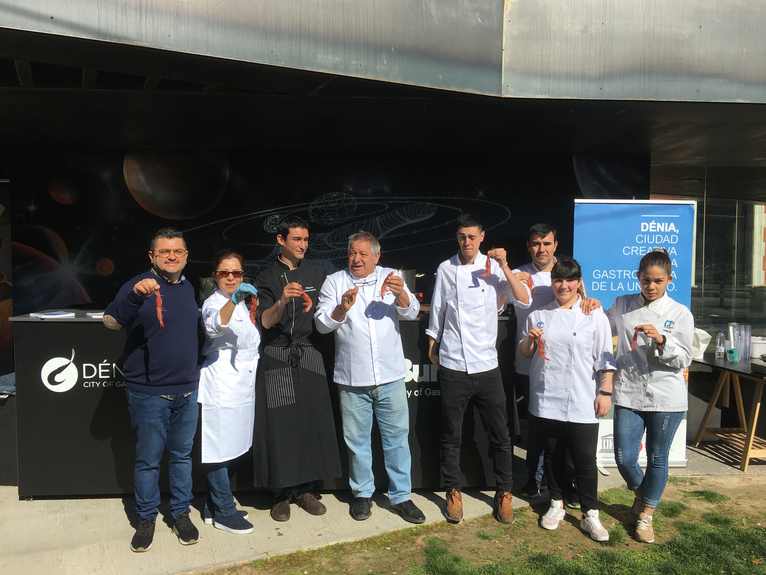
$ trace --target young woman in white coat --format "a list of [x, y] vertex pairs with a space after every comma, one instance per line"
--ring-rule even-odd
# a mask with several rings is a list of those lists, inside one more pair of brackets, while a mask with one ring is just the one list
[[609, 533], [600, 522], [598, 509], [596, 453], [598, 440], [598, 417], [606, 415], [611, 407], [612, 383], [615, 368], [609, 322], [603, 310], [598, 308], [587, 314], [582, 309], [582, 300], [578, 294], [582, 283], [582, 269], [574, 259], [561, 256], [551, 272], [551, 286], [556, 300], [530, 314], [519, 347], [519, 352], [530, 359], [530, 434], [535, 434], [545, 449], [545, 474], [551, 497], [550, 507], [541, 520], [541, 527], [550, 530], [557, 529], [564, 517], [563, 490], [565, 483], [565, 450], [569, 450], [573, 460], [583, 516], [580, 523], [581, 529], [596, 541], [608, 541]]
[[[618, 297], [608, 313], [613, 331], [618, 340], [617, 362], [618, 370], [614, 386], [614, 449], [619, 471], [635, 495], [632, 511], [635, 522], [635, 538], [642, 542], [654, 543], [653, 513], [659, 502], [668, 478], [668, 457], [671, 444], [680, 423], [686, 414], [688, 391], [683, 371], [691, 364], [694, 321], [689, 309], [669, 297], [666, 292], [672, 277], [672, 264], [665, 251], [654, 251], [644, 255], [639, 264], [638, 276], [641, 293]], [[637, 463], [644, 431], [646, 435], [647, 468], [645, 474]]]
[[229, 482], [229, 466], [231, 462], [248, 451], [252, 444], [255, 408], [255, 379], [259, 355], [260, 335], [252, 319], [257, 301], [257, 289], [251, 285], [243, 282], [243, 257], [234, 251], [224, 251], [216, 259], [213, 275], [217, 286], [216, 291], [204, 301], [202, 315], [207, 337], [203, 351], [204, 360], [200, 375], [198, 400], [202, 407], [201, 424], [201, 460], [205, 468], [209, 490], [203, 512], [205, 522], [230, 533], [245, 534], [253, 532], [253, 527], [244, 512], [237, 510]]

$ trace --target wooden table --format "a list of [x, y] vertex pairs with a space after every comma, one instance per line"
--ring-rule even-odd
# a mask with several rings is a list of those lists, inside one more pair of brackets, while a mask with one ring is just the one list
[[[731, 363], [717, 359], [712, 354], [706, 354], [702, 360], [695, 360], [696, 363], [718, 369], [720, 373], [719, 378], [694, 441], [695, 446], [699, 446], [705, 436], [711, 436], [728, 442], [742, 450], [740, 470], [746, 472], [751, 459], [766, 458], [766, 440], [755, 435], [759, 416], [764, 385], [766, 381], [766, 363], [757, 358], [749, 362]], [[732, 390], [733, 391], [739, 426], [731, 428], [713, 428], [707, 427], [708, 420], [719, 400], [722, 407], [729, 407]], [[754, 383], [755, 389], [749, 419], [746, 419], [741, 386], [742, 380]]]

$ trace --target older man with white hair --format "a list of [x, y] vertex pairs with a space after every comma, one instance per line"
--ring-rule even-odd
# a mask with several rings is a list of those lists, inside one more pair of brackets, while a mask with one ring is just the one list
[[348, 246], [348, 269], [337, 272], [327, 277], [321, 289], [315, 320], [318, 331], [322, 333], [335, 332], [335, 356], [334, 379], [339, 389], [344, 438], [349, 451], [349, 482], [354, 498], [350, 507], [350, 515], [357, 520], [365, 520], [371, 515], [371, 500], [375, 487], [372, 466], [371, 433], [374, 416], [380, 430], [385, 466], [389, 480], [388, 496], [392, 509], [410, 523], [424, 523], [424, 515], [411, 500], [411, 455], [409, 445], [409, 411], [404, 380], [406, 367], [399, 327], [399, 318], [416, 319], [420, 304], [394, 270], [377, 265], [380, 258], [380, 244], [373, 234], [361, 231], [350, 236]]

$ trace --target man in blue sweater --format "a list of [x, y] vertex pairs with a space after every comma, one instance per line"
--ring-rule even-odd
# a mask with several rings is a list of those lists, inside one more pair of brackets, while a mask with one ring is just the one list
[[153, 235], [148, 254], [151, 268], [126, 282], [104, 312], [103, 323], [109, 329], [127, 329], [127, 342], [120, 362], [127, 388], [129, 410], [136, 441], [134, 472], [134, 489], [137, 524], [130, 548], [137, 553], [147, 551], [152, 543], [160, 498], [159, 480], [161, 459], [167, 449], [170, 490], [170, 511], [173, 529], [182, 544], [189, 545], [197, 542], [199, 534], [189, 517], [189, 508], [192, 501], [192, 463], [191, 454], [198, 416], [197, 406], [199, 330], [199, 312], [193, 287], [181, 273], [187, 262], [188, 252], [182, 232], [165, 227]]

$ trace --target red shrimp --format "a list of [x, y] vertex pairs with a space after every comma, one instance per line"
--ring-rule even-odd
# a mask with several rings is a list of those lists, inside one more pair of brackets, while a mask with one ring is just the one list
[[301, 295], [303, 302], [303, 309], [304, 313], [308, 313], [312, 308], [313, 306], [313, 302], [311, 298], [308, 294], [307, 292], [303, 291]]
[[635, 329], [631, 340], [631, 351], [634, 352], [638, 350], [638, 329]]
[[255, 325], [257, 324], [256, 315], [258, 304], [257, 298], [255, 296], [251, 296], [248, 303], [249, 313], [250, 318], [251, 322]]
[[530, 274], [527, 278], [526, 283], [530, 290], [532, 290], [534, 286], [533, 278]]
[[382, 299], [384, 298], [386, 293], [387, 287], [387, 283], [389, 280], [394, 274], [394, 272], [390, 272], [386, 277], [383, 282], [381, 286], [381, 290], [380, 294]]
[[545, 343], [542, 337], [539, 337], [537, 343], [537, 353], [539, 357], [545, 361], [546, 360], [547, 360], [545, 353]]
[[491, 264], [491, 260], [489, 256], [486, 256], [486, 260], [485, 267], [484, 271], [482, 275], [486, 278], [491, 276], [492, 275]]
[[162, 296], [159, 289], [155, 291], [155, 307], [156, 315], [159, 325], [163, 330], [165, 326], [163, 312], [163, 301]]

